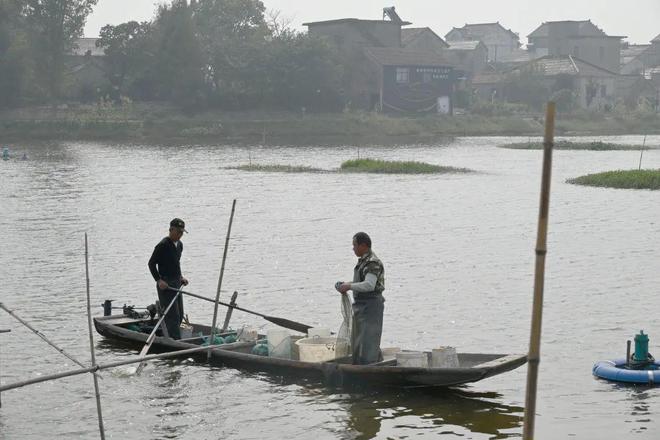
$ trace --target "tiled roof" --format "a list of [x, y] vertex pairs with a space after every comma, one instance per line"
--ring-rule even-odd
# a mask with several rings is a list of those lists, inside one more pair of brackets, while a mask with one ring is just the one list
[[548, 56], [537, 59], [515, 69], [516, 71], [530, 70], [544, 76], [571, 75], [590, 76], [616, 76], [617, 74], [577, 58], [568, 55], [566, 56]]
[[600, 29], [589, 20], [584, 20], [580, 21], [558, 21], [544, 22], [527, 37], [548, 37], [550, 33], [550, 28], [557, 28], [562, 29], [566, 36], [576, 37], [579, 36], [606, 36], [605, 32]]
[[646, 45], [632, 45], [632, 44], [627, 47], [621, 49], [621, 64], [625, 65], [632, 61], [652, 46], [650, 44]]
[[650, 41], [653, 42], [660, 42], [660, 34], [657, 36], [652, 40]]
[[431, 29], [428, 27], [422, 27], [420, 28], [403, 28], [401, 37], [402, 43], [404, 47], [411, 43], [420, 36], [426, 32], [430, 32], [435, 38], [437, 38], [442, 45], [447, 46], [447, 42], [439, 36]]
[[470, 41], [448, 41], [449, 46], [448, 50], [475, 50], [482, 42], [478, 40], [472, 40]]
[[509, 54], [504, 54], [498, 55], [497, 62], [500, 63], [521, 63], [528, 62], [533, 58], [529, 51], [522, 49], [515, 49]]
[[491, 72], [489, 73], [481, 73], [474, 76], [472, 80], [472, 85], [483, 85], [496, 84], [502, 81], [506, 78], [504, 74]]
[[482, 36], [487, 33], [497, 30], [504, 30], [517, 40], [519, 37], [519, 35], [511, 30], [505, 28], [498, 22], [494, 22], [492, 23], [482, 23], [466, 24], [461, 28], [457, 29], [468, 31], [467, 32], [472, 35]]
[[406, 49], [394, 48], [369, 47], [364, 49], [366, 55], [376, 62], [384, 66], [435, 66], [452, 67], [453, 65], [443, 57], [434, 52], [418, 51]]
[[105, 56], [104, 48], [96, 47], [96, 42], [99, 38], [80, 38], [75, 41], [74, 46], [70, 52], [70, 55], [79, 56], [84, 56], [87, 54], [88, 50], [92, 56]]

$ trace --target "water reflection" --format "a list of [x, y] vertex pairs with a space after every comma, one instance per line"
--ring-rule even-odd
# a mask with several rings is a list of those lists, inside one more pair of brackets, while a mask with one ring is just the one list
[[[352, 396], [347, 403], [347, 410], [349, 415], [348, 426], [355, 435], [355, 439], [369, 439], [377, 437], [387, 438], [396, 431], [398, 436], [407, 431], [419, 434], [422, 430], [434, 435], [451, 433], [459, 436], [468, 432], [486, 434], [491, 438], [499, 439], [519, 435], [517, 429], [522, 425], [523, 407], [506, 405], [496, 401], [502, 396], [496, 393], [473, 393], [461, 390], [425, 389], [413, 389], [396, 392], [380, 392], [359, 396]], [[516, 430], [515, 434], [504, 431]]]

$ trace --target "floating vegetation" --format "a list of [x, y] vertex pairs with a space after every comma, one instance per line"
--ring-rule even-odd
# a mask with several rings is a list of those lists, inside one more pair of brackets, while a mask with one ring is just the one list
[[[601, 151], [628, 150], [653, 149], [653, 147], [649, 148], [648, 146], [643, 147], [642, 145], [629, 145], [606, 142], [599, 141], [583, 142], [576, 142], [563, 140], [555, 142], [554, 149], [559, 150], [582, 150]], [[501, 145], [499, 148], [532, 150], [540, 150], [544, 148], [542, 142], [536, 141], [531, 142], [523, 142]]]
[[660, 190], [660, 169], [655, 170], [630, 170], [626, 171], [622, 170], [604, 172], [600, 173], [587, 175], [567, 180], [567, 183], [590, 186], [626, 189], [641, 189]]
[[390, 161], [370, 159], [357, 159], [343, 162], [341, 168], [341, 172], [370, 173], [397, 174], [427, 174], [450, 173], [460, 173], [471, 172], [471, 170], [459, 168], [435, 165], [422, 162], [412, 161]]
[[232, 169], [244, 171], [267, 172], [294, 173], [311, 173], [326, 172], [326, 170], [300, 165], [286, 165], [250, 164], [245, 164], [233, 167], [227, 167], [227, 169]]

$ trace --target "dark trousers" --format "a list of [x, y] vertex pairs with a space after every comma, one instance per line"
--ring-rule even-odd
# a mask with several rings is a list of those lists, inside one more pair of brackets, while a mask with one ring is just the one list
[[353, 306], [353, 321], [351, 337], [353, 364], [362, 365], [378, 362], [382, 360], [380, 349], [380, 343], [382, 332], [384, 305], [384, 299], [382, 295], [378, 294], [367, 298], [356, 296]]
[[[180, 325], [183, 319], [183, 299], [181, 293], [164, 318], [164, 322], [170, 337], [174, 339], [181, 339], [180, 330]], [[174, 298], [178, 292], [171, 290], [162, 290], [157, 288], [161, 309], [164, 311]], [[178, 289], [180, 286], [180, 282], [175, 283], [170, 281], [167, 283], [172, 287]]]

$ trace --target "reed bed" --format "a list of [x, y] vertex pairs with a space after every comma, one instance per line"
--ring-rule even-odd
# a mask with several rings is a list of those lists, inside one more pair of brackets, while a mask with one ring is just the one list
[[340, 171], [344, 172], [359, 173], [405, 174], [432, 174], [455, 173], [463, 173], [472, 171], [467, 169], [436, 165], [422, 162], [412, 161], [390, 161], [371, 159], [357, 159], [345, 161], [341, 165]]
[[639, 189], [660, 190], [660, 169], [648, 169], [646, 170], [618, 170], [586, 175], [567, 180], [567, 183], [598, 187], [603, 187], [623, 189]]

